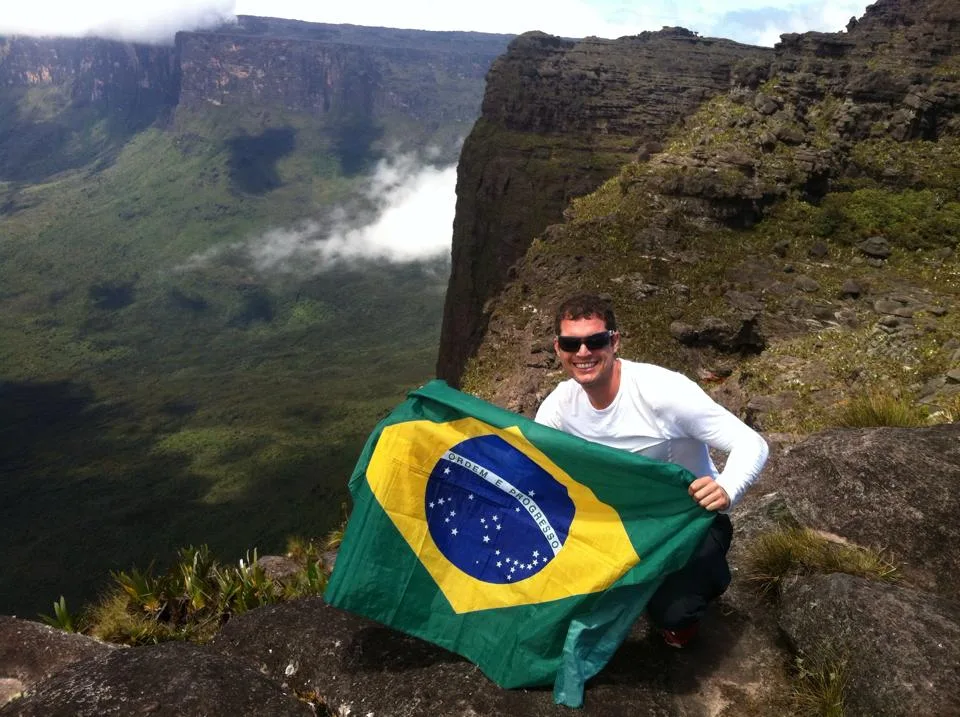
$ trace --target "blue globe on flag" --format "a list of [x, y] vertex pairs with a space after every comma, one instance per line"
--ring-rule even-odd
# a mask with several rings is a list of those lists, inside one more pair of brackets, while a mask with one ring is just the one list
[[490, 583], [515, 583], [535, 575], [557, 556], [565, 544], [575, 512], [575, 506], [565, 487], [533, 460], [496, 435], [485, 435], [467, 439], [447, 450], [432, 469], [425, 491], [425, 512], [431, 537], [445, 558], [473, 578]]

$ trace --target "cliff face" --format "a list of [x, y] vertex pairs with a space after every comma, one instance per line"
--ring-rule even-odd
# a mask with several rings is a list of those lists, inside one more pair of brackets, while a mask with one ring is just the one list
[[315, 24], [264, 18], [240, 17], [240, 25], [215, 32], [178, 33], [177, 49], [182, 75], [181, 103], [190, 107], [207, 103], [241, 106], [272, 106], [315, 114], [350, 111], [381, 114], [396, 111], [420, 121], [473, 121], [476, 117], [484, 74], [506, 43], [508, 36], [473, 33], [437, 33]]
[[[464, 134], [478, 112], [485, 73], [511, 37], [476, 33], [433, 33], [373, 28], [346, 27], [242, 16], [237, 23], [214, 31], [178, 33], [175, 47], [158, 47], [93, 39], [0, 37], [0, 178], [30, 181], [87, 162], [101, 150], [181, 108], [193, 111], [220, 106], [237, 107], [251, 113], [279, 110], [315, 116], [329, 115], [345, 126], [360, 127], [386, 117], [401, 118], [433, 127], [462, 122]], [[106, 130], [92, 126], [106, 120]]]
[[464, 145], [458, 172], [457, 207], [454, 229], [452, 274], [447, 293], [437, 374], [456, 386], [465, 364], [481, 342], [490, 314], [488, 302], [505, 286], [511, 265], [524, 254], [534, 237], [551, 223], [559, 222], [570, 198], [590, 192], [632, 158], [657, 151], [668, 130], [710, 98], [738, 83], [756, 83], [765, 77], [773, 52], [728, 41], [702, 38], [679, 28], [610, 41], [593, 38], [573, 42], [533, 32], [519, 37], [491, 68], [480, 119]]
[[[625, 357], [659, 363], [699, 378], [733, 410], [764, 430], [803, 431], [865, 419], [847, 414], [872, 396], [904, 403], [918, 423], [960, 419], [960, 319], [952, 308], [960, 301], [960, 194], [960, 5], [939, 0], [881, 0], [844, 33], [785, 35], [766, 66], [755, 66], [671, 127], [662, 143], [636, 155], [596, 191], [566, 206], [563, 221], [540, 233], [502, 281], [503, 290], [459, 320], [476, 331], [464, 349], [444, 345], [445, 370], [472, 391], [515, 410], [531, 413], [560, 376], [551, 345], [551, 311], [560, 299], [578, 289], [609, 293], [620, 309]], [[481, 250], [457, 234], [454, 255], [461, 267], [476, 261], [475, 274], [493, 273], [500, 265], [489, 258], [517, 246], [507, 238], [491, 237]], [[503, 215], [528, 210], [529, 196], [514, 200], [512, 185], [495, 208]], [[462, 378], [455, 361], [480, 344]], [[509, 145], [484, 157], [489, 164], [513, 150]], [[538, 116], [538, 107], [525, 107], [521, 117]], [[456, 307], [448, 303], [446, 319], [455, 318]], [[557, 138], [546, 136], [540, 146], [551, 146]], [[491, 213], [481, 204], [475, 216]]]

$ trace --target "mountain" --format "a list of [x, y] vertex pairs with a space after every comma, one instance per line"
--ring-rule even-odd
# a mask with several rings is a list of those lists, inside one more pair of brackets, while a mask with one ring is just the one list
[[[452, 174], [460, 144], [478, 113], [485, 73], [510, 37], [475, 33], [435, 33], [239, 17], [237, 23], [210, 31], [180, 33], [170, 48], [93, 39], [10, 37], [0, 39], [0, 414], [0, 546], [16, 569], [0, 576], [0, 610], [34, 614], [62, 592], [76, 604], [94, 596], [114, 570], [169, 560], [182, 545], [203, 543], [237, 558], [250, 548], [279, 549], [289, 534], [322, 535], [340, 520], [351, 467], [377, 417], [432, 374], [449, 259], [442, 254], [419, 261], [392, 262], [384, 252], [338, 260], [338, 249], [363, 245], [365, 227], [397, 204], [419, 178], [446, 176], [452, 202]], [[397, 249], [420, 241], [417, 230], [387, 228]]]
[[[773, 51], [737, 48], [672, 30], [609, 42], [564, 42], [534, 34], [519, 37], [492, 69], [483, 114], [464, 146], [451, 271], [438, 366], [440, 376], [515, 410], [531, 413], [560, 376], [552, 351], [552, 306], [578, 288], [609, 293], [620, 307], [625, 356], [658, 362], [701, 378], [728, 406], [765, 430], [803, 432], [838, 423], [870, 397], [899, 399], [922, 420], [955, 420], [960, 412], [957, 242], [960, 237], [960, 64], [960, 9], [941, 0], [880, 0], [844, 32], [785, 35]], [[640, 47], [667, 47], [660, 62], [681, 65], [701, 61], [699, 76], [690, 72], [658, 94], [649, 89], [654, 70], [628, 74]], [[585, 185], [572, 192], [560, 147], [578, 146], [578, 166], [602, 167], [593, 174], [575, 172]], [[614, 168], [608, 147], [618, 141], [631, 154]], [[695, 85], [701, 99], [681, 105], [670, 99]], [[573, 91], [590, 71], [589, 87], [611, 89], [591, 96]], [[581, 101], [580, 110], [558, 113], [555, 106]], [[521, 181], [515, 168], [526, 159], [528, 171]], [[714, 78], [713, 87], [700, 90], [703, 75]]]

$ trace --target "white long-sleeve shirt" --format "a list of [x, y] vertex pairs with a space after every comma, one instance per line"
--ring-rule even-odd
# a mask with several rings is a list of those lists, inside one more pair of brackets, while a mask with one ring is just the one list
[[[761, 436], [712, 399], [695, 383], [681, 374], [658, 366], [619, 359], [621, 364], [620, 386], [616, 397], [608, 407], [598, 410], [592, 406], [584, 389], [573, 379], [562, 382], [544, 401], [537, 412], [535, 421], [594, 442], [640, 454], [650, 458], [682, 465], [697, 477], [712, 476], [727, 493], [733, 506], [759, 474], [768, 457], [768, 446]], [[722, 473], [718, 471], [710, 456], [708, 446], [729, 454]]]

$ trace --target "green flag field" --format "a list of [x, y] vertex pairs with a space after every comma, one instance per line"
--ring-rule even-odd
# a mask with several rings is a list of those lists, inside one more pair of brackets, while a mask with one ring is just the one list
[[624, 639], [665, 575], [683, 566], [701, 540], [714, 517], [691, 500], [686, 488], [695, 477], [683, 468], [592, 443], [542, 425], [434, 381], [415, 391], [373, 430], [349, 482], [354, 506], [325, 598], [329, 604], [375, 620], [458, 653], [475, 663], [489, 678], [504, 688], [553, 684], [555, 702], [580, 707], [586, 681], [602, 669]]

